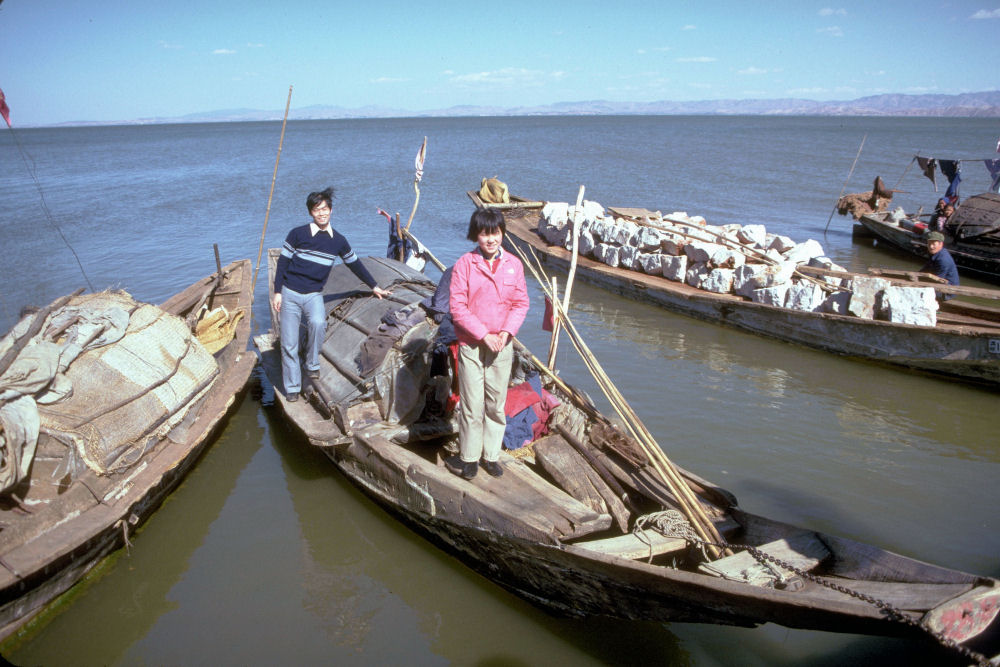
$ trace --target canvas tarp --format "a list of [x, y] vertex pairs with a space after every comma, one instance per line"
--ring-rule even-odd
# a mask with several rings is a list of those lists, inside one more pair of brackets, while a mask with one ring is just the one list
[[[53, 439], [67, 446], [66, 471], [76, 476], [85, 466], [102, 475], [128, 467], [140, 458], [147, 448], [183, 419], [189, 408], [210, 386], [219, 369], [213, 357], [192, 336], [184, 321], [151, 305], [136, 303], [126, 292], [110, 291], [73, 298], [66, 307], [55, 311], [0, 378], [0, 407], [7, 409], [0, 435], [4, 466], [0, 470], [0, 491], [7, 489], [26, 475], [31, 456], [24, 456], [33, 447], [31, 429], [9, 425], [15, 401], [23, 411], [25, 397], [36, 405], [38, 417], [37, 438]], [[21, 321], [0, 343], [0, 358], [27, 329], [31, 317]]]

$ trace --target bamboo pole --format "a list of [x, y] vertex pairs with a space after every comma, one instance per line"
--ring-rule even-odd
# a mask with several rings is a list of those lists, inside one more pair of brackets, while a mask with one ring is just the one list
[[[556, 314], [557, 310], [553, 305], [553, 315], [552, 319], [553, 323], [552, 331], [550, 339], [549, 353], [547, 359], [547, 363], [549, 367], [554, 367], [558, 343], [558, 338], [557, 333], [559, 325], [559, 320]], [[558, 299], [558, 285], [557, 276], [551, 277], [551, 289], [552, 295], [550, 302]]]
[[254, 271], [253, 279], [251, 289], [251, 301], [255, 290], [256, 281], [260, 266], [270, 211], [283, 142], [292, 93], [293, 87], [290, 86], [286, 103], [286, 107], [283, 118], [278, 150], [276, 157], [269, 196], [266, 209], [265, 218], [260, 241], [256, 267]]
[[862, 151], [862, 149], [867, 137], [867, 132], [863, 137], [863, 138], [851, 168], [842, 188], [829, 217], [824, 230], [825, 235], [833, 216], [833, 215], [837, 210], [837, 205], [842, 197], [855, 168], [858, 160]]
[[[577, 266], [579, 236], [580, 228], [580, 217], [585, 188], [582, 184], [579, 189], [576, 204], [573, 215], [571, 235], [571, 263], [563, 298], [562, 307], [562, 312], [568, 312], [571, 293]], [[557, 354], [559, 334], [562, 326], [561, 319], [556, 313], [560, 312], [558, 308], [554, 308], [553, 324], [548, 361], [550, 367], [554, 368]], [[557, 298], [553, 289], [552, 301]]]
[[[596, 358], [586, 345], [565, 312], [560, 312], [559, 317], [565, 320], [564, 326], [571, 341], [612, 406], [624, 421], [627, 429], [648, 459], [653, 470], [672, 492], [695, 531], [701, 539], [711, 543], [724, 544], [723, 539], [705, 512], [701, 504], [679, 472], [660, 447], [602, 368]], [[518, 246], [514, 245], [515, 250], [519, 253], [542, 287], [543, 291], [547, 291], [547, 282], [539, 273], [539, 269], [531, 263]], [[709, 546], [708, 551], [713, 558], [732, 553], [729, 549]], [[562, 309], [559, 301], [553, 301], [555, 308]]]

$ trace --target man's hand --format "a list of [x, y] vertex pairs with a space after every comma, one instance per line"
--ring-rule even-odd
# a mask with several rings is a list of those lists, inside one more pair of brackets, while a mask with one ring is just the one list
[[272, 296], [272, 300], [271, 302], [273, 307], [275, 311], [280, 312], [282, 303], [282, 297], [280, 293], [277, 293]]
[[386, 290], [376, 286], [372, 288], [372, 292], [374, 293], [377, 298], [381, 299], [391, 294], [391, 290]]

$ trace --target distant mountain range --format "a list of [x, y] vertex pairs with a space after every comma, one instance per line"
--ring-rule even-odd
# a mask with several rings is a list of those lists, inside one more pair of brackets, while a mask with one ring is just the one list
[[[456, 106], [435, 110], [417, 111], [377, 106], [350, 108], [336, 106], [316, 105], [289, 110], [289, 120], [412, 117], [607, 115], [768, 115], [1000, 117], [1000, 90], [983, 92], [948, 95], [932, 94], [918, 95], [888, 94], [864, 97], [846, 101], [817, 101], [793, 98], [777, 99], [741, 99], [692, 101], [625, 102], [593, 101], [565, 102], [547, 105], [510, 107], [490, 106]], [[283, 110], [233, 109], [196, 113], [178, 117], [162, 117], [100, 123], [96, 122], [70, 122], [61, 125], [136, 124], [258, 121], [282, 120]]]

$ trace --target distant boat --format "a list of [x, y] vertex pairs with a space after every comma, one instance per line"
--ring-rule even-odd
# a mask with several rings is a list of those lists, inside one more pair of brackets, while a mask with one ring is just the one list
[[[0, 639], [9, 638], [113, 551], [127, 544], [134, 533], [192, 468], [238, 400], [256, 363], [256, 355], [248, 348], [252, 294], [251, 261], [242, 259], [191, 285], [159, 306], [138, 303], [122, 291], [64, 297], [17, 325], [0, 346], [0, 366], [13, 357], [15, 365], [0, 367], [0, 410], [6, 410], [18, 395], [36, 415], [37, 446], [28, 475], [0, 494]], [[23, 375], [15, 370], [42, 365], [16, 361], [33, 348], [49, 346], [63, 356], [79, 337], [83, 350], [64, 371], [36, 390], [12, 389], [10, 378]], [[88, 342], [117, 327], [114, 341], [91, 349]], [[64, 386], [68, 393], [51, 403], [53, 390]], [[84, 332], [90, 321], [99, 323], [91, 333]], [[5, 445], [11, 448], [11, 429]], [[12, 449], [3, 456], [9, 463]]]
[[[967, 272], [986, 280], [1000, 282], [1000, 194], [986, 193], [969, 197], [960, 203], [944, 228], [945, 246], [954, 259], [961, 272]], [[924, 259], [928, 258], [925, 236], [927, 224], [912, 216], [898, 217], [893, 211], [873, 211], [862, 214], [857, 222], [876, 237], [897, 248]]]
[[[1000, 387], [1000, 308], [950, 300], [940, 303], [935, 326], [923, 326], [823, 312], [802, 310], [757, 303], [735, 294], [712, 292], [660, 276], [608, 265], [586, 256], [579, 256], [576, 277], [624, 296], [656, 305], [680, 314], [773, 338], [858, 359], [952, 377]], [[467, 194], [478, 207], [495, 207], [504, 213], [508, 240], [534, 252], [543, 263], [561, 270], [569, 269], [571, 252], [544, 239], [538, 233], [543, 203], [512, 198], [511, 204], [486, 204], [475, 191]], [[878, 274], [893, 284], [935, 288], [944, 292], [1000, 299], [1000, 291], [950, 286], [918, 281], [913, 273], [884, 271]], [[863, 275], [803, 266], [798, 270], [814, 276], [853, 279]]]
[[[272, 312], [272, 332], [254, 338], [282, 413], [360, 490], [407, 525], [500, 586], [555, 614], [753, 626], [771, 621], [788, 627], [954, 641], [960, 649], [996, 655], [1000, 584], [998, 580], [939, 567], [858, 542], [786, 524], [740, 510], [732, 494], [683, 470], [675, 469], [693, 494], [689, 505], [677, 498], [686, 492], [663, 482], [649, 451], [596, 410], [583, 393], [560, 380], [525, 349], [517, 345], [512, 392], [532, 386], [530, 396], [539, 397], [530, 377], [540, 372], [538, 389], [559, 401], [544, 420], [548, 431], [523, 448], [501, 454], [502, 477], [496, 480], [482, 471], [470, 481], [450, 473], [441, 458], [455, 449], [457, 425], [445, 406], [453, 373], [435, 362], [438, 325], [419, 304], [436, 290], [426, 277], [396, 260], [367, 258], [363, 261], [380, 285], [393, 287], [391, 298], [379, 300], [342, 264], [332, 270], [324, 292], [328, 321], [317, 380], [305, 379], [301, 400], [289, 402], [283, 394], [276, 314]], [[697, 507], [734, 553], [706, 559], [707, 542], [687, 537], [682, 507]], [[272, 271], [279, 251], [271, 250]]]

